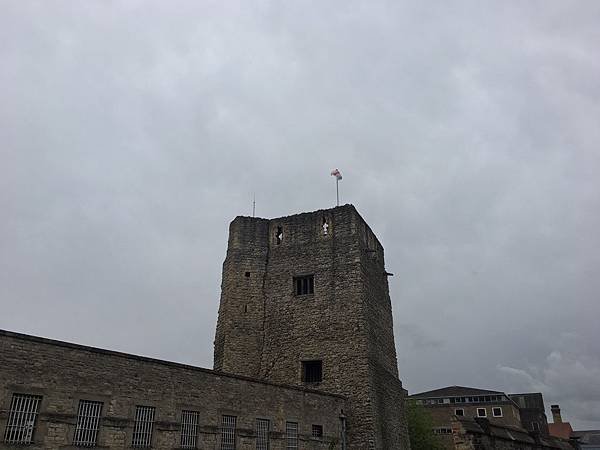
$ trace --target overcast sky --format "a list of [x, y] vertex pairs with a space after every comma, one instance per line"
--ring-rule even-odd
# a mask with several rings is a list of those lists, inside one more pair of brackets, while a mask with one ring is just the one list
[[269, 218], [334, 206], [336, 185], [328, 173], [337, 166], [345, 176], [340, 185], [342, 202], [354, 204], [384, 244], [394, 311], [395, 334], [401, 378], [411, 393], [455, 384], [513, 392], [542, 391], [547, 405], [558, 403], [575, 428], [600, 428], [600, 1], [314, 1], [269, 2], [265, 1], [2, 1], [0, 5], [0, 328], [210, 367], [228, 225], [236, 215], [250, 215], [255, 191], [257, 215]]

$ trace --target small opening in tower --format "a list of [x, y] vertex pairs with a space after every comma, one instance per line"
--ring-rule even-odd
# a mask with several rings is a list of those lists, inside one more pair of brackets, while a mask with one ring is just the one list
[[281, 226], [278, 226], [275, 234], [276, 242], [277, 244], [281, 244], [283, 237], [283, 231]]
[[312, 361], [302, 361], [302, 381], [308, 383], [316, 383], [322, 381], [322, 360], [314, 360]]
[[323, 427], [324, 426], [320, 425], [313, 424], [312, 427], [312, 433], [311, 433], [313, 438], [321, 439], [323, 436]]
[[327, 236], [328, 235], [328, 231], [329, 225], [325, 217], [323, 217], [322, 230], [323, 228], [323, 235]]
[[294, 291], [296, 295], [303, 295], [314, 294], [314, 275], [308, 275], [306, 276], [294, 277]]
[[248, 271], [245, 272], [245, 277], [250, 277], [250, 272]]

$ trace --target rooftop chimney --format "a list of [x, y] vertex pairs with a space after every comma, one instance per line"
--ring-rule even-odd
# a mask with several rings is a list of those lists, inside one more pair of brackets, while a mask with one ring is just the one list
[[553, 422], [556, 423], [562, 423], [562, 419], [559, 405], [551, 405], [551, 410], [553, 418]]

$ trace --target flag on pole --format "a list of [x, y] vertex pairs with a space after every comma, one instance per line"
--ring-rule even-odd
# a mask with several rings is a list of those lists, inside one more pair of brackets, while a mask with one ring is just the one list
[[340, 171], [337, 168], [331, 171], [331, 176], [335, 176], [337, 181], [342, 180], [342, 175]]

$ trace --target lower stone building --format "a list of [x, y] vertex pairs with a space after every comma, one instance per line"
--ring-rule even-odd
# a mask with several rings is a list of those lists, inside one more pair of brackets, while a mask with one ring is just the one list
[[0, 330], [0, 429], [3, 434], [0, 449], [22, 448], [25, 443], [32, 449], [65, 449], [94, 446], [115, 449], [152, 447], [162, 449], [189, 448], [212, 449], [340, 449], [346, 400], [338, 395], [320, 392], [301, 387], [286, 386], [186, 365], [14, 333]]

